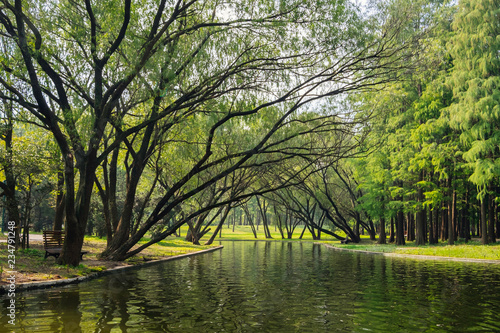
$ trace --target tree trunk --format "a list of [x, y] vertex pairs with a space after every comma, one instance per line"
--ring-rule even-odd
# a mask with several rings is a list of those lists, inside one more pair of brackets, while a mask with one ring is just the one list
[[404, 225], [404, 214], [401, 210], [397, 212], [396, 223], [396, 245], [405, 245]]
[[380, 219], [380, 231], [379, 235], [378, 244], [386, 244], [386, 239], [385, 222], [385, 218], [383, 217], [381, 218]]
[[489, 214], [488, 223], [488, 232], [489, 240], [492, 244], [496, 242], [495, 227], [495, 197], [492, 192], [490, 195], [489, 193], [489, 203], [488, 216]]
[[416, 226], [415, 219], [415, 214], [410, 213], [410, 214], [407, 215], [408, 221], [407, 236], [407, 240], [410, 241], [414, 241], [415, 239], [415, 228], [416, 230], [415, 224]]
[[489, 241], [487, 229], [487, 219], [486, 215], [487, 205], [488, 200], [487, 195], [481, 200], [481, 243], [485, 245], [489, 243]]
[[243, 207], [245, 213], [247, 217], [248, 224], [250, 225], [252, 232], [254, 236], [254, 238], [257, 238], [257, 235], [255, 226], [253, 222], [253, 217], [250, 213], [247, 205], [245, 204]]
[[446, 208], [445, 202], [442, 202], [441, 217], [441, 229], [440, 227], [441, 240], [443, 241], [447, 240], [448, 236], [448, 230], [447, 221], [448, 211]]
[[6, 200], [5, 204], [8, 214], [8, 221], [15, 221], [15, 226], [14, 232], [15, 234], [15, 246], [17, 250], [20, 245], [20, 241], [21, 221], [18, 207], [19, 205], [16, 196], [16, 180], [14, 174], [13, 164], [12, 145], [13, 125], [12, 104], [4, 101], [5, 110], [7, 117], [7, 124], [4, 130], [4, 139], [6, 151], [5, 162], [3, 166], [5, 177], [5, 183], [1, 184]]
[[227, 205], [224, 212], [223, 216], [222, 216], [216, 229], [212, 235], [209, 239], [205, 244], [206, 245], [211, 245], [215, 239], [215, 238], [217, 235], [222, 229], [222, 227], [230, 211], [231, 210], [230, 205]]
[[434, 237], [435, 237], [434, 232], [434, 225], [433, 220], [435, 213], [436, 212], [432, 213], [434, 212], [429, 208], [429, 244], [435, 244]]
[[[419, 206], [416, 215], [416, 230], [415, 245], [419, 246], [421, 245], [425, 245], [425, 224], [424, 208], [423, 204], [424, 200], [423, 190], [421, 186], [419, 186], [417, 192], [417, 199]], [[420, 181], [423, 181], [423, 171], [420, 171]]]
[[500, 238], [500, 220], [498, 215], [499, 213], [499, 208], [497, 204], [496, 207], [495, 213], [496, 227], [496, 237], [499, 238]]
[[95, 164], [96, 157], [95, 152], [87, 157], [86, 161], [79, 169], [80, 175], [78, 192], [75, 195], [75, 171], [73, 157], [71, 153], [64, 154], [65, 166], [65, 177], [66, 191], [65, 200], [66, 220], [65, 239], [61, 253], [58, 259], [58, 264], [65, 265], [78, 266], [81, 259], [80, 257], [90, 208], [90, 201], [94, 185], [96, 165]]
[[391, 217], [390, 232], [390, 234], [389, 243], [393, 243], [395, 240], [395, 228], [394, 217]]
[[450, 245], [454, 245], [455, 239], [455, 219], [456, 197], [456, 193], [455, 189], [453, 189], [451, 201], [449, 201], [448, 206], [448, 217], [449, 215], [448, 222], [448, 244]]
[[55, 215], [53, 229], [54, 231], [58, 231], [62, 230], [62, 227], [64, 223], [64, 211], [65, 207], [64, 200], [65, 202], [64, 189], [64, 174], [63, 170], [59, 170], [57, 174], [58, 181], [57, 184], [56, 206], [55, 211]]

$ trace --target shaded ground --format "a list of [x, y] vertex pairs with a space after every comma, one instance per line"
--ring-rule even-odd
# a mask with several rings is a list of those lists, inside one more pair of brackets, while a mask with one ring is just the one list
[[0, 267], [1, 273], [0, 285], [7, 285], [7, 278], [11, 275], [11, 271], [15, 272], [16, 284], [28, 282], [57, 280], [82, 276], [120, 266], [126, 266], [139, 264], [148, 261], [161, 259], [181, 254], [193, 252], [212, 247], [210, 246], [197, 246], [179, 239], [173, 239], [153, 246], [145, 250], [138, 255], [123, 262], [98, 260], [97, 256], [105, 249], [106, 241], [93, 237], [86, 238], [82, 249], [89, 252], [84, 255], [79, 266], [75, 268], [66, 266], [57, 265], [54, 257], [44, 258], [45, 253], [41, 235], [30, 235], [30, 249], [16, 251], [15, 269], [11, 270], [9, 266], [7, 246], [5, 239], [0, 240], [3, 244], [0, 244]]

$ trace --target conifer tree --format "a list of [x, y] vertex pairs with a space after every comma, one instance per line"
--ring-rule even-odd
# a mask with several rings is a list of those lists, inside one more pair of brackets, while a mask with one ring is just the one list
[[459, 2], [459, 9], [452, 26], [456, 34], [451, 38], [449, 46], [450, 52], [454, 59], [454, 66], [450, 80], [454, 94], [454, 101], [449, 110], [450, 124], [453, 128], [461, 130], [461, 141], [466, 147], [463, 157], [473, 172], [469, 180], [478, 187], [479, 197], [482, 203], [481, 214], [482, 236], [482, 242], [487, 244], [486, 208], [487, 202], [485, 198], [488, 190], [495, 180], [500, 172], [500, 156], [499, 152], [500, 138], [499, 124], [500, 118], [500, 0], [464, 0]]

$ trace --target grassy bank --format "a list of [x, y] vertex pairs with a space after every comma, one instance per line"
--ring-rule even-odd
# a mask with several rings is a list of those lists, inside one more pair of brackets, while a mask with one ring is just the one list
[[[45, 251], [44, 251], [42, 242], [30, 241], [30, 249], [22, 250], [17, 250], [15, 254], [15, 265], [16, 279], [17, 283], [36, 281], [42, 281], [77, 277], [86, 275], [118, 266], [139, 264], [144, 262], [198, 251], [204, 249], [210, 248], [212, 246], [200, 246], [194, 245], [179, 238], [172, 238], [154, 245], [145, 250], [139, 254], [123, 262], [102, 261], [98, 259], [98, 255], [106, 248], [106, 240], [97, 237], [87, 236], [84, 241], [83, 250], [89, 252], [82, 257], [84, 259], [78, 267], [61, 266], [57, 264], [54, 257], [44, 258]], [[6, 242], [0, 245], [0, 272], [2, 272], [2, 277], [0, 284], [6, 284], [4, 271], [10, 271], [8, 264], [9, 254]], [[140, 243], [145, 243], [149, 239], [143, 239]]]
[[449, 246], [446, 241], [433, 245], [415, 246], [413, 242], [408, 242], [403, 246], [397, 246], [393, 244], [380, 245], [368, 240], [364, 239], [360, 244], [341, 244], [338, 242], [323, 242], [336, 247], [363, 251], [392, 253], [414, 255], [419, 255], [438, 256], [458, 258], [475, 259], [500, 260], [500, 245], [499, 243], [483, 245], [478, 241], [471, 241], [467, 243], [459, 242], [455, 245]]
[[[450, 246], [445, 242], [433, 245], [415, 246], [414, 242], [406, 242], [406, 246], [397, 246], [394, 244], [378, 245], [375, 241], [370, 241], [368, 236], [362, 236], [362, 241], [358, 244], [342, 244], [333, 237], [323, 233], [321, 238], [318, 242], [329, 244], [333, 246], [355, 250], [375, 252], [388, 252], [401, 254], [438, 256], [459, 258], [476, 259], [500, 260], [500, 243], [486, 245], [482, 245], [478, 240], [474, 240], [467, 243], [460, 241], [456, 242], [456, 245]], [[229, 228], [225, 227], [222, 231], [222, 237], [217, 237], [216, 240], [256, 240], [249, 226], [236, 226], [234, 232]], [[270, 230], [274, 240], [282, 240], [281, 234], [274, 227]], [[291, 240], [298, 241], [303, 227], [298, 227]], [[303, 236], [303, 241], [313, 241], [311, 234], [306, 230]], [[262, 228], [258, 232], [257, 239], [261, 240], [265, 239]]]

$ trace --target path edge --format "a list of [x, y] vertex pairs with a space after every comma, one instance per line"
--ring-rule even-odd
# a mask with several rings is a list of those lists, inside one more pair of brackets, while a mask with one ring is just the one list
[[[119, 266], [90, 274], [85, 276], [71, 278], [46, 281], [27, 282], [14, 285], [14, 292], [16, 293], [24, 291], [39, 289], [44, 289], [62, 286], [84, 282], [94, 279], [113, 274], [130, 270], [135, 270], [174, 260], [177, 260], [197, 255], [217, 251], [215, 250], [220, 250], [225, 246], [221, 245], [215, 247], [194, 252], [192, 252], [150, 261], [139, 264], [133, 265]], [[11, 284], [0, 286], [0, 295], [3, 295], [12, 292]]]
[[336, 247], [328, 244], [317, 242], [313, 244], [318, 244], [323, 245], [328, 248], [333, 250], [350, 252], [357, 253], [361, 253], [373, 255], [380, 255], [388, 257], [403, 258], [410, 259], [423, 260], [446, 261], [451, 261], [469, 263], [497, 264], [500, 264], [500, 260], [482, 259], [464, 258], [460, 258], [439, 256], [421, 255], [403, 254], [387, 252], [380, 252], [360, 250], [351, 249], [343, 248]]

